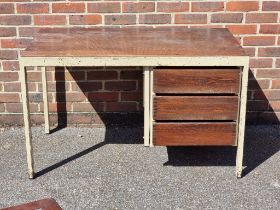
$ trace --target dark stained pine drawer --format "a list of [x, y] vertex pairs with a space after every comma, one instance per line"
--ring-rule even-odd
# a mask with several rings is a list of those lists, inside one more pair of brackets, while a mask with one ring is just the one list
[[237, 119], [238, 105], [238, 96], [154, 96], [154, 119], [157, 120], [231, 120], [235, 121]]
[[191, 122], [189, 123], [155, 123], [153, 126], [153, 133], [154, 131], [153, 141], [154, 145], [165, 146], [188, 146], [211, 145], [215, 146], [230, 145], [235, 145], [236, 137], [236, 124], [233, 122], [212, 122], [214, 123], [208, 122]]
[[160, 67], [154, 70], [154, 93], [177, 94], [238, 94], [239, 92], [240, 74], [240, 70], [238, 67], [210, 68], [160, 68]]

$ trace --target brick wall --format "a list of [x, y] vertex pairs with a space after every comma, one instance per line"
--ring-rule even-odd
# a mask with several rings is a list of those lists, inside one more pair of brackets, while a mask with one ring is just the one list
[[[203, 27], [227, 27], [244, 47], [247, 53], [251, 56], [250, 63], [251, 70], [248, 95], [248, 122], [277, 123], [280, 115], [280, 17], [280, 1], [270, 1], [266, 0], [254, 1], [199, 1], [121, 1], [107, 0], [93, 1], [71, 0], [66, 1], [52, 0], [0, 0], [0, 57], [1, 63], [0, 76], [0, 124], [22, 124], [20, 89], [17, 60], [20, 49], [24, 48], [30, 41], [34, 33], [41, 27], [93, 27], [112, 26], [116, 27], [141, 26], [164, 26]], [[55, 114], [58, 110], [60, 113], [69, 112], [67, 120], [71, 123], [100, 123], [107, 118], [102, 115], [109, 112], [142, 112], [142, 73], [140, 68], [73, 68], [69, 69], [48, 69], [48, 80], [50, 104], [50, 111]], [[42, 123], [42, 117], [42, 102], [40, 75], [39, 69], [29, 69], [28, 76], [31, 105], [31, 112], [36, 114], [32, 116], [33, 122]], [[52, 121], [56, 122], [56, 116], [52, 116]]]

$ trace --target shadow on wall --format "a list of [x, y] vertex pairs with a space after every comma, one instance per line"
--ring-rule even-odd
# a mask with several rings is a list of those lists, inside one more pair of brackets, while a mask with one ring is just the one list
[[[269, 114], [274, 120], [275, 125], [269, 127], [267, 126], [261, 126], [255, 127], [247, 125], [246, 130], [244, 157], [244, 164], [245, 168], [242, 175], [247, 175], [257, 167], [275, 154], [280, 151], [280, 140], [279, 122], [277, 116], [273, 116], [273, 109]], [[236, 151], [236, 147], [167, 147], [168, 161], [162, 165], [181, 166], [235, 166]], [[133, 136], [133, 140], [130, 135], [121, 137], [115, 133], [116, 131], [109, 128], [113, 125], [128, 125], [143, 126], [143, 114], [138, 114], [128, 118], [126, 115], [112, 116], [105, 113], [98, 113], [99, 116], [106, 128], [106, 132], [104, 141], [86, 149], [72, 156], [46, 168], [40, 171], [36, 174], [36, 178], [87, 154], [107, 144], [143, 144], [143, 129], [141, 128], [141, 132], [136, 132]], [[265, 96], [255, 77], [251, 74], [249, 83], [248, 102], [247, 110], [249, 111], [247, 123], [254, 124], [259, 124], [262, 122], [254, 120], [259, 116], [255, 115], [254, 111], [266, 111], [268, 106], [268, 101]], [[55, 73], [57, 75], [54, 77], [60, 81], [57, 85], [56, 89], [60, 89], [56, 94], [57, 101], [60, 102], [57, 108], [58, 112], [58, 126], [50, 132], [55, 132], [67, 126], [67, 113], [65, 81], [65, 72], [60, 70]], [[76, 80], [78, 86], [84, 94], [89, 91], [89, 87], [80, 82], [78, 78], [75, 79], [75, 74], [70, 75]], [[91, 102], [91, 106], [96, 110], [100, 109], [99, 103]], [[252, 89], [257, 101], [251, 101]]]
[[[243, 166], [244, 164], [243, 176], [248, 174], [275, 154], [280, 151], [280, 140], [279, 121], [277, 116], [269, 106], [269, 102], [254, 75], [250, 73], [249, 82], [249, 86], [247, 108], [247, 123], [246, 128]], [[163, 165], [180, 166], [236, 166], [236, 147], [167, 147], [168, 161]], [[268, 120], [274, 124], [268, 127], [264, 125]], [[250, 125], [258, 125], [256, 126], [248, 126]]]
[[[71, 156], [37, 172], [35, 177], [39, 177], [45, 174], [81, 157], [107, 144], [143, 144], [143, 129], [141, 129], [137, 132], [130, 133], [136, 129], [124, 128], [127, 127], [143, 127], [143, 118], [144, 116], [142, 112], [136, 112], [128, 114], [124, 113], [107, 113], [103, 112], [102, 103], [110, 101], [118, 102], [118, 97], [112, 100], [112, 99], [104, 97], [98, 97], [98, 89], [93, 81], [86, 81], [79, 79], [80, 75], [70, 69], [68, 69], [75, 82], [77, 91], [82, 92], [86, 96], [91, 98], [89, 106], [86, 107], [87, 111], [94, 110], [99, 113], [89, 114], [89, 123], [97, 124], [101, 124], [105, 126], [105, 134], [104, 141], [90, 147], [78, 153]], [[72, 123], [75, 121], [75, 116], [70, 116], [72, 118], [70, 121], [67, 105], [68, 99], [66, 85], [66, 69], [57, 66], [55, 70], [56, 92], [56, 99], [57, 103], [56, 107], [57, 113], [57, 126], [50, 131], [50, 134], [54, 133], [66, 127], [69, 121]], [[123, 126], [123, 129], [127, 129], [127, 135], [122, 132], [111, 128], [116, 125], [119, 126]], [[81, 107], [76, 109], [77, 112], [82, 112], [83, 108], [82, 104]], [[79, 119], [76, 115], [76, 124], [79, 124]], [[54, 116], [52, 116], [50, 121], [54, 121]], [[80, 103], [76, 103], [78, 107]], [[94, 121], [98, 118], [98, 122]], [[91, 96], [88, 95], [90, 91]]]

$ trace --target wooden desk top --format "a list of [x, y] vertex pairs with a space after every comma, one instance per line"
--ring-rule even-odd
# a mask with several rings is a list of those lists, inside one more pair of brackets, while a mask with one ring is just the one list
[[63, 28], [41, 29], [33, 41], [25, 50], [21, 52], [21, 57], [166, 57], [190, 57], [194, 56], [198, 57], [209, 56], [244, 56], [245, 54], [238, 42], [228, 30], [223, 28], [211, 29], [191, 29], [179, 27], [145, 28], [136, 28], [93, 28], [89, 29], [85, 28]]

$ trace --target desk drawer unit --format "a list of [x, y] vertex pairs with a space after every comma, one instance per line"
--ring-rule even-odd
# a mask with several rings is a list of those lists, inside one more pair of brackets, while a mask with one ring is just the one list
[[239, 67], [229, 67], [219, 68], [215, 67], [195, 68], [169, 68], [158, 68], [154, 69], [153, 80], [153, 90], [154, 94], [153, 98], [153, 144], [162, 146], [205, 145], [236, 145], [237, 126], [238, 124], [240, 85], [241, 72]]

